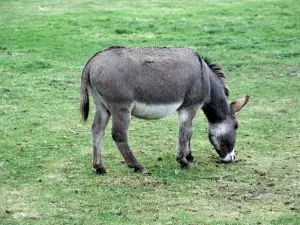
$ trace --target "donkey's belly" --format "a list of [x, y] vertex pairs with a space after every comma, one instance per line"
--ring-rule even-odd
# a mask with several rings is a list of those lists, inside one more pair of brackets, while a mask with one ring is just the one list
[[179, 108], [182, 103], [181, 102], [177, 103], [161, 104], [148, 104], [137, 102], [135, 102], [132, 111], [132, 115], [139, 118], [150, 119], [158, 119], [164, 117], [173, 113]]

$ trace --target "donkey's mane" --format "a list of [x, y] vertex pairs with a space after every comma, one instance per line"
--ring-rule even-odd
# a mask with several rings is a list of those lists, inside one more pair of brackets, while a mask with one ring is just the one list
[[229, 96], [229, 91], [226, 79], [226, 77], [225, 73], [220, 65], [211, 63], [210, 59], [206, 58], [203, 58], [203, 59], [205, 62], [213, 72], [219, 80], [223, 88], [225, 94], [228, 99]]

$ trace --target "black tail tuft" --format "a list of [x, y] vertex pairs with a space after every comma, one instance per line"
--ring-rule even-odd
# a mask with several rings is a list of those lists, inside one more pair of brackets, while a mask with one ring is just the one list
[[86, 67], [83, 70], [82, 75], [80, 91], [80, 111], [83, 119], [85, 122], [88, 118], [89, 110], [89, 97], [88, 90], [89, 74]]

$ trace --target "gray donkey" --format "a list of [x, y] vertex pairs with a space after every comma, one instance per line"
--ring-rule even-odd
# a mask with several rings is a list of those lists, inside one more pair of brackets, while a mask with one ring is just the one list
[[80, 109], [84, 120], [87, 120], [89, 111], [89, 99], [88, 90], [91, 94], [95, 104], [95, 115], [92, 127], [93, 165], [97, 173], [104, 174], [106, 170], [102, 161], [102, 141], [108, 121], [112, 116], [112, 137], [115, 142], [127, 165], [137, 172], [146, 172], [145, 167], [137, 161], [128, 144], [128, 132], [131, 116], [146, 119], [159, 119], [177, 111], [179, 120], [179, 133], [178, 150], [176, 158], [182, 167], [187, 167], [193, 160], [190, 145], [190, 140], [192, 136], [192, 121], [198, 109], [202, 108], [208, 120], [209, 126], [209, 139], [224, 163], [235, 161], [235, 153], [234, 148], [238, 123], [236, 119], [236, 113], [244, 107], [248, 100], [249, 95], [228, 105], [228, 99], [229, 94], [225, 81], [225, 75], [220, 66], [209, 63], [192, 50], [187, 48], [163, 47], [144, 47], [138, 48], [113, 46], [97, 53], [89, 59], [83, 70], [80, 89], [81, 101]]

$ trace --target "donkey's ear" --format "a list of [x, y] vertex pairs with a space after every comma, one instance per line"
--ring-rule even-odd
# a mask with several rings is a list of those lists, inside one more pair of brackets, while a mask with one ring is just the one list
[[230, 106], [232, 112], [235, 113], [239, 112], [246, 104], [248, 101], [250, 97], [250, 96], [247, 95], [247, 96], [236, 101], [231, 103]]

